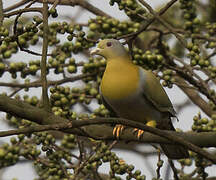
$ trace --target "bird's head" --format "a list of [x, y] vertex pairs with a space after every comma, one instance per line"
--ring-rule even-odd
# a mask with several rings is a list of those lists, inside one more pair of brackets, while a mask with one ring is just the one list
[[123, 57], [128, 56], [128, 54], [126, 50], [122, 44], [117, 40], [113, 39], [106, 39], [102, 40], [98, 43], [97, 48], [96, 48], [91, 51], [91, 55], [98, 55], [102, 56], [107, 60], [119, 57]]

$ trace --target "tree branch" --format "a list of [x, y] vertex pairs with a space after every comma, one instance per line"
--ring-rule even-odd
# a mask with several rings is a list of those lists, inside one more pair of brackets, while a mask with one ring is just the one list
[[4, 15], [3, 12], [3, 4], [2, 0], [0, 0], [0, 28], [3, 24]]
[[[172, 132], [162, 130], [155, 128], [150, 127], [138, 122], [133, 121], [119, 118], [104, 118], [86, 119], [80, 120], [70, 121], [61, 117], [53, 115], [53, 114], [45, 111], [36, 107], [30, 105], [24, 102], [19, 101], [14, 99], [12, 99], [6, 96], [0, 95], [0, 110], [22, 118], [30, 120], [40, 124], [45, 124], [52, 125], [49, 127], [55, 130], [66, 129], [70, 129], [64, 131], [70, 133], [76, 133], [82, 135], [81, 132], [82, 131], [72, 132], [70, 128], [76, 128], [84, 126], [88, 126], [87, 129], [89, 135], [90, 133], [92, 138], [92, 132], [96, 132], [95, 126], [92, 130], [88, 129], [93, 127], [89, 125], [100, 124], [121, 124], [129, 127], [138, 128], [145, 131], [162, 137], [170, 141], [175, 143], [180, 144], [193, 151], [201, 155], [212, 162], [216, 163], [216, 157], [204, 150], [181, 137], [176, 135]], [[105, 129], [101, 126], [97, 129], [104, 131], [98, 134], [104, 136]], [[210, 133], [207, 141], [209, 141], [210, 134], [211, 135], [216, 137], [216, 133]], [[111, 132], [109, 134], [113, 137], [111, 128], [110, 127]], [[127, 139], [123, 139], [128, 141], [128, 134], [126, 134]], [[97, 139], [101, 139], [99, 135], [99, 138], [93, 137]], [[197, 140], [200, 141], [200, 139]], [[122, 140], [122, 135], [121, 138]]]
[[184, 39], [174, 30], [171, 26], [160, 17], [160, 14], [155, 12], [150, 5], [143, 0], [139, 0], [139, 2], [145, 6], [154, 17], [156, 19], [165, 27], [171, 32], [173, 33], [171, 34], [175, 34], [174, 35], [184, 47], [186, 47], [186, 43]]
[[175, 76], [175, 81], [181, 84], [186, 86], [178, 86], [190, 99], [193, 103], [197, 105], [200, 109], [202, 109], [203, 112], [210, 117], [211, 117], [212, 114], [216, 113], [216, 112], [214, 112], [207, 102], [206, 102], [195, 90], [185, 87], [189, 85], [183, 80], [183, 79], [178, 76]]
[[11, 6], [8, 7], [4, 9], [4, 12], [8, 12], [9, 11], [17, 8], [24, 5], [30, 1], [28, 0], [23, 0], [21, 1], [16, 3]]
[[[49, 81], [47, 82], [48, 86], [57, 85], [59, 85], [65, 83], [72, 82], [90, 77], [95, 75], [95, 73], [85, 73], [87, 74], [83, 74], [72, 77], [62, 79], [54, 81]], [[26, 88], [37, 87], [41, 87], [42, 85], [41, 81], [35, 81], [31, 83], [20, 84], [16, 83], [10, 83], [0, 82], [0, 86], [11, 87]]]
[[[148, 28], [156, 19], [154, 16], [153, 18], [152, 18], [145, 24], [136, 32], [125, 35], [122, 36], [117, 39], [120, 39], [132, 37], [131, 39], [133, 40], [136, 39], [137, 36]], [[159, 16], [161, 16], [176, 2], [178, 1], [176, 0], [172, 0], [166, 4], [165, 7], [162, 8], [158, 13]]]
[[36, 8], [28, 8], [20, 9], [15, 11], [9, 12], [11, 13], [4, 14], [4, 17], [9, 18], [12, 16], [22, 13], [27, 12], [37, 12], [41, 13], [42, 11], [42, 9], [40, 8], [34, 7]]
[[48, 43], [48, 35], [49, 31], [48, 22], [48, 5], [46, 1], [44, 0], [43, 5], [43, 39], [42, 55], [41, 62], [41, 77], [42, 87], [42, 91], [43, 107], [44, 109], [49, 111], [50, 109], [49, 99], [48, 94], [48, 85], [46, 76], [47, 72], [46, 63], [47, 59]]
[[[57, 4], [61, 5], [74, 6], [79, 6], [85, 9], [94, 14], [99, 16], [103, 16], [107, 17], [112, 18], [112, 17], [101, 10], [97, 8], [88, 2], [84, 0], [62, 0]], [[54, 4], [55, 2], [55, 0], [48, 0], [46, 1], [50, 4]], [[38, 0], [38, 2], [43, 2], [43, 0]]]

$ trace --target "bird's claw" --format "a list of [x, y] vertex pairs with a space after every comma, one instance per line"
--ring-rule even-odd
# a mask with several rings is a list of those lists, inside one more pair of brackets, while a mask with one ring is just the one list
[[137, 137], [139, 140], [142, 135], [143, 135], [144, 131], [137, 128], [136, 127], [133, 131], [133, 133], [136, 133], [137, 131]]
[[113, 135], [117, 138], [119, 139], [120, 135], [125, 127], [122, 125], [116, 125], [113, 130]]
[[[136, 127], [133, 131], [135, 134], [137, 131], [137, 137], [139, 140], [142, 136], [144, 132], [144, 131], [137, 128]], [[155, 128], [157, 124], [156, 125], [156, 121], [152, 120], [150, 122], [149, 120], [146, 124], [147, 126], [154, 127]]]

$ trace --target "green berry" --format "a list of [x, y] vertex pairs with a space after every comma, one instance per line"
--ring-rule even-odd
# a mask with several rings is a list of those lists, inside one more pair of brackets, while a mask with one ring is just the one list
[[10, 58], [12, 54], [11, 50], [8, 50], [4, 52], [3, 55], [4, 58]]
[[3, 159], [5, 157], [6, 153], [4, 149], [0, 148], [0, 159]]
[[75, 73], [77, 70], [75, 66], [73, 65], [69, 65], [67, 69], [68, 72], [71, 73]]
[[95, 23], [91, 23], [89, 26], [89, 28], [91, 31], [95, 31], [98, 27], [99, 26]]

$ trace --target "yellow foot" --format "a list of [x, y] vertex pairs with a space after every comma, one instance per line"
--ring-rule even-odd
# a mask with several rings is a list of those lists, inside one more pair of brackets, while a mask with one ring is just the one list
[[144, 132], [144, 131], [137, 128], [136, 127], [133, 131], [133, 133], [137, 133], [137, 138], [140, 139], [140, 138]]
[[121, 137], [120, 136], [120, 135], [125, 127], [122, 125], [116, 125], [113, 130], [113, 135], [117, 138]]
[[[135, 128], [133, 132], [137, 132], [137, 137], [139, 140], [142, 135], [143, 135], [144, 131], [137, 128]], [[154, 127], [155, 128], [157, 124], [156, 125], [156, 121], [152, 120], [150, 122], [149, 120], [146, 124], [147, 126]]]

